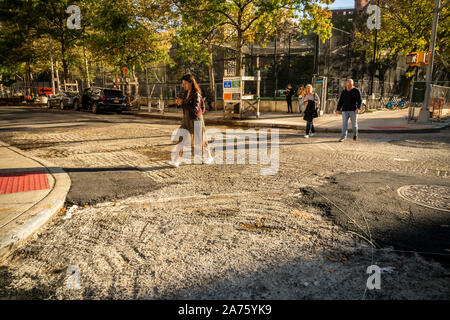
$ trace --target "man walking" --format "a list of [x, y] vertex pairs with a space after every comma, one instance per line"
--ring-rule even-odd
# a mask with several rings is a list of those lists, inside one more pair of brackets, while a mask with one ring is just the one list
[[348, 123], [348, 119], [351, 119], [353, 135], [353, 140], [357, 141], [358, 137], [358, 131], [357, 116], [361, 108], [362, 104], [362, 98], [360, 90], [354, 87], [354, 82], [352, 79], [348, 79], [346, 83], [346, 88], [341, 94], [338, 104], [336, 114], [342, 111], [342, 117], [343, 123], [341, 140], [340, 138], [339, 142], [343, 142], [347, 137]]

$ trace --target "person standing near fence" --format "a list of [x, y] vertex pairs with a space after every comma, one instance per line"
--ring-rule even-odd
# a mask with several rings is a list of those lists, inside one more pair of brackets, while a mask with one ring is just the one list
[[312, 85], [308, 84], [305, 89], [306, 89], [306, 94], [303, 98], [302, 103], [307, 103], [304, 113], [303, 119], [308, 122], [307, 123], [305, 137], [306, 139], [315, 135], [315, 130], [313, 122], [314, 118], [318, 117], [317, 109], [320, 105], [320, 99], [318, 95], [314, 91]]
[[345, 141], [347, 137], [348, 126], [348, 122], [349, 118], [351, 119], [353, 135], [353, 140], [357, 141], [358, 137], [358, 129], [357, 116], [361, 108], [362, 104], [362, 96], [360, 90], [354, 87], [354, 82], [351, 78], [346, 81], [346, 87], [341, 94], [338, 104], [337, 108], [336, 113], [342, 112], [342, 118], [343, 122], [342, 129], [342, 134], [339, 142]]
[[293, 113], [292, 108], [292, 96], [294, 95], [294, 91], [291, 85], [292, 84], [288, 84], [288, 85], [286, 89], [286, 93], [285, 93], [288, 109], [288, 113]]
[[302, 111], [303, 101], [302, 101], [305, 95], [305, 87], [302, 85], [298, 88], [297, 93], [299, 104], [299, 113], [303, 112]]

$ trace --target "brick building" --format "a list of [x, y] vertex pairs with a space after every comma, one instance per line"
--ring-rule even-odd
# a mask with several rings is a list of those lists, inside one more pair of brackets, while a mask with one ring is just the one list
[[369, 4], [369, 0], [355, 0], [355, 3], [353, 8], [338, 8], [333, 10], [329, 10], [332, 12], [332, 18], [335, 18], [339, 16], [348, 16], [350, 20], [356, 14], [364, 10], [367, 5]]

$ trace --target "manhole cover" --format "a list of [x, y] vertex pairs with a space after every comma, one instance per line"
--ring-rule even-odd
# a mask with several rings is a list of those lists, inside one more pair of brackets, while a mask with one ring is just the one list
[[446, 186], [430, 185], [411, 185], [400, 187], [397, 191], [399, 195], [406, 200], [410, 201], [419, 205], [427, 207], [433, 209], [443, 211], [450, 212], [450, 188]]

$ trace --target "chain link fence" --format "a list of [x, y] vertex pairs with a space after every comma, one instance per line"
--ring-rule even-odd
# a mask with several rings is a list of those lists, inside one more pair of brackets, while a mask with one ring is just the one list
[[450, 113], [450, 87], [441, 86], [437, 85], [431, 85], [430, 100], [429, 106], [430, 114], [431, 118], [442, 119], [440, 118], [447, 117]]

